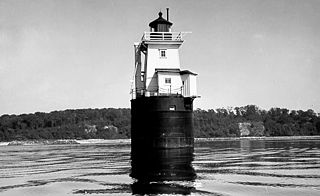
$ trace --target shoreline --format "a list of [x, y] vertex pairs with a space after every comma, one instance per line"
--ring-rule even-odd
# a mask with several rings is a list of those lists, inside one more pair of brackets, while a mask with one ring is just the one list
[[[84, 140], [68, 139], [62, 139], [58, 140], [36, 140], [16, 141], [4, 142], [0, 142], [0, 146], [10, 146], [31, 145], [71, 145], [69, 144], [76, 145], [97, 144], [129, 144], [131, 143], [131, 139], [88, 139]], [[230, 141], [249, 140], [253, 140], [251, 141], [258, 140], [320, 140], [320, 135], [316, 135], [318, 136], [288, 136], [266, 137], [230, 137], [208, 138], [194, 138], [194, 142], [197, 143], [201, 142], [218, 141]]]
[[320, 140], [320, 135], [316, 135], [318, 136], [282, 136], [260, 137], [229, 137], [211, 138], [195, 138], [195, 142], [210, 141], [230, 141], [247, 140]]

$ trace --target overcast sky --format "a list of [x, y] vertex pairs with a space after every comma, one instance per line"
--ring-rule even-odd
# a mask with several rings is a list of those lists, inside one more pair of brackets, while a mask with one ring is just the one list
[[84, 108], [130, 107], [130, 83], [134, 68], [133, 42], [140, 41], [143, 32], [149, 30], [148, 23], [157, 18], [160, 9], [165, 13], [165, 8], [170, 7], [170, 20], [173, 24], [173, 31], [191, 31], [180, 51], [182, 69], [188, 69], [198, 74], [198, 92], [201, 97], [194, 102], [194, 108], [204, 109], [242, 106], [253, 104], [267, 110], [273, 107], [284, 107], [290, 109], [312, 109], [320, 113], [320, 0], [232, 0], [171, 1], [129, 0], [60, 0], [0, 0], [0, 114], [15, 114]]

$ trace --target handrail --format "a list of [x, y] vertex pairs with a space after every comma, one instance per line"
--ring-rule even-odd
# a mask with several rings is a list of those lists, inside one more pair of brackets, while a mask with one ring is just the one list
[[144, 41], [183, 41], [183, 37], [187, 34], [192, 32], [144, 32], [143, 36], [141, 40]]
[[162, 88], [161, 87], [156, 89], [152, 91], [144, 90], [146, 89], [142, 88], [131, 89], [130, 93], [132, 97], [132, 99], [134, 99], [138, 96], [146, 96], [148, 93], [148, 96], [162, 96], [175, 95], [179, 95], [186, 96], [186, 95], [183, 90], [183, 86], [180, 86], [182, 87], [172, 89]]

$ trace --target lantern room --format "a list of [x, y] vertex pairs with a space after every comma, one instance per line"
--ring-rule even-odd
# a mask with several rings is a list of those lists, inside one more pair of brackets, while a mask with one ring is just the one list
[[153, 32], [170, 32], [171, 30], [172, 23], [170, 21], [169, 23], [168, 15], [168, 11], [167, 14], [167, 20], [162, 17], [162, 12], [159, 12], [159, 17], [155, 20], [150, 23], [149, 22], [150, 31]]

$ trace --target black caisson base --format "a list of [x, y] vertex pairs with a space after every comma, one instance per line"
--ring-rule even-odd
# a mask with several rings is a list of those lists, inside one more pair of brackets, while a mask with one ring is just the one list
[[195, 178], [195, 174], [191, 164], [193, 157], [194, 144], [193, 127], [193, 98], [187, 98], [178, 95], [174, 96], [140, 97], [131, 101], [131, 158], [132, 170], [130, 176], [141, 181], [153, 181], [176, 180], [191, 180]]

